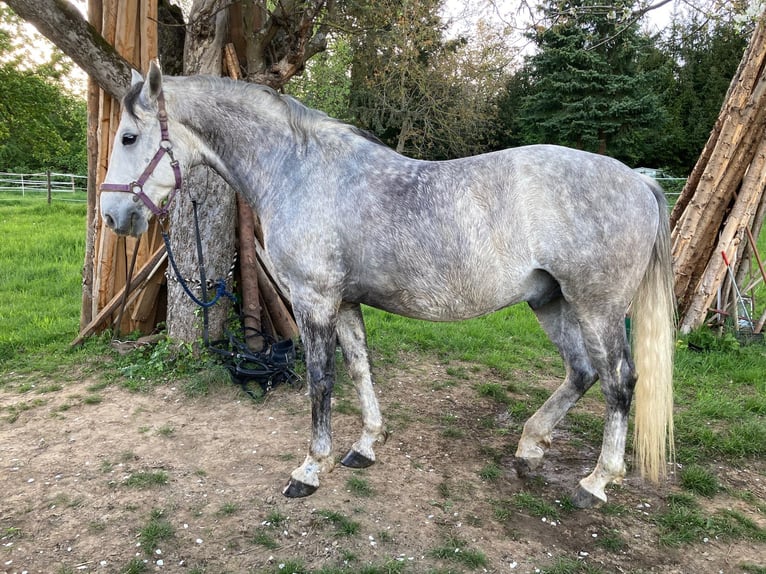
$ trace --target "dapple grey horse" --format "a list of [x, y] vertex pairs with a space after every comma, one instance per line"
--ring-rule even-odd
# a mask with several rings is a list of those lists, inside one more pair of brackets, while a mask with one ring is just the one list
[[[442, 162], [417, 161], [398, 154], [367, 134], [263, 86], [215, 78], [164, 78], [156, 64], [151, 66], [145, 81], [137, 72], [128, 92], [100, 199], [101, 216], [118, 235], [142, 235], [152, 214], [166, 216], [171, 196], [182, 187], [182, 173], [198, 163], [211, 166], [254, 207], [262, 222], [266, 252], [278, 283], [291, 300], [305, 351], [312, 415], [312, 435], [307, 459], [293, 471], [283, 494], [291, 498], [310, 495], [334, 465], [330, 419], [336, 341], [340, 346], [362, 405], [363, 433], [342, 460], [343, 466], [366, 467], [376, 461], [375, 445], [383, 444], [387, 435], [373, 389], [361, 305], [368, 305], [405, 316], [434, 321], [450, 321], [479, 316], [525, 301], [560, 352], [566, 367], [565, 381], [526, 423], [514, 458], [520, 475], [539, 466], [558, 422], [595, 381], [600, 379], [606, 405], [602, 450], [592, 473], [580, 481], [572, 500], [583, 508], [606, 501], [605, 486], [622, 480], [629, 412], [635, 389], [636, 414], [635, 431], [636, 466], [653, 481], [664, 475], [672, 447], [672, 368], [675, 325], [667, 207], [660, 187], [614, 159], [562, 147], [537, 145]], [[634, 364], [624, 322], [629, 307], [635, 329]]]

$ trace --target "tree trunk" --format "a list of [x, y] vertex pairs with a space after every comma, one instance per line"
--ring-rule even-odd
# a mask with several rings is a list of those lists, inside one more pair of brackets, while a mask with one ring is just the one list
[[[197, 286], [195, 294], [200, 299], [203, 286], [199, 285], [200, 270], [197, 251], [192, 199], [198, 199], [199, 229], [206, 277], [214, 281], [228, 277], [235, 255], [235, 229], [231, 222], [236, 220], [236, 205], [234, 191], [209, 167], [200, 166], [185, 174], [185, 188], [171, 210], [171, 247], [180, 272], [185, 280]], [[184, 58], [186, 75], [204, 74], [221, 76], [222, 53], [227, 23], [227, 11], [220, 9], [223, 2], [196, 0], [192, 8]], [[201, 310], [186, 294], [171, 273], [168, 289], [168, 334], [172, 339], [193, 342], [201, 338]], [[208, 310], [209, 334], [212, 339], [220, 338], [230, 306], [229, 300], [225, 298]], [[233, 290], [231, 278], [227, 278], [227, 288]]]

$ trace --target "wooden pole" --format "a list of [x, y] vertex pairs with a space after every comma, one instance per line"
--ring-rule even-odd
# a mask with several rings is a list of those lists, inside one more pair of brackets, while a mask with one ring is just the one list
[[[114, 312], [121, 302], [125, 289], [124, 285], [101, 310], [91, 322], [83, 328], [77, 338], [75, 338], [69, 346], [76, 346], [80, 344], [89, 336], [96, 332], [102, 325]], [[161, 268], [163, 263], [167, 256], [165, 248], [163, 244], [155, 253], [151, 259], [143, 265], [135, 275], [131, 285], [131, 291], [138, 289], [143, 283], [149, 279]]]

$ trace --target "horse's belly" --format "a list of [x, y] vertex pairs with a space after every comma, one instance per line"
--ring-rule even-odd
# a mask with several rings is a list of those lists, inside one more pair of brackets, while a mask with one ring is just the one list
[[406, 317], [433, 321], [453, 321], [467, 319], [487, 314], [524, 300], [524, 294], [516, 290], [512, 291], [494, 288], [486, 283], [484, 285], [466, 286], [460, 289], [438, 285], [431, 289], [423, 289], [410, 285], [399, 288], [385, 289], [378, 287], [367, 289], [358, 302]]

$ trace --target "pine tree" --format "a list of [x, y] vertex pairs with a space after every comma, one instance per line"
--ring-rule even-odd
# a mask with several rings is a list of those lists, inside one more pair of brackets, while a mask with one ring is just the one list
[[[641, 159], [645, 151], [642, 141], [651, 138], [651, 132], [662, 129], [665, 119], [659, 98], [653, 91], [653, 70], [647, 69], [643, 57], [646, 52], [636, 22], [625, 24], [612, 3], [607, 7], [597, 0], [548, 0], [543, 11], [547, 25], [535, 30], [532, 36], [538, 51], [528, 59], [525, 66], [530, 85], [529, 94], [522, 99], [519, 120], [522, 124], [526, 143], [540, 142], [555, 143], [615, 156], [632, 163]], [[632, 8], [629, 3], [616, 3], [622, 14], [629, 14]]]

